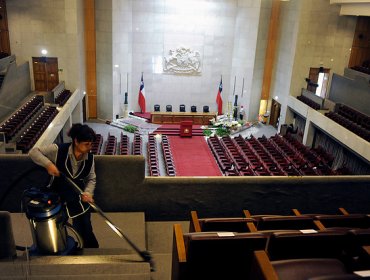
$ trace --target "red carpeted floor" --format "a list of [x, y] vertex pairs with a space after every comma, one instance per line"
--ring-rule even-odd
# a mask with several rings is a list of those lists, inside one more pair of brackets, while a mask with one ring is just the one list
[[171, 147], [172, 154], [176, 169], [176, 176], [223, 176], [203, 136], [194, 136], [190, 138], [181, 137], [177, 136], [168, 136]]

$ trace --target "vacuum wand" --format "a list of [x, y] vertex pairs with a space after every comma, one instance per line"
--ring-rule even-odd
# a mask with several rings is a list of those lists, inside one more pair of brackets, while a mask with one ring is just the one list
[[[93, 202], [89, 202], [90, 206], [101, 216], [112, 230], [121, 238], [127, 241], [132, 248], [139, 254], [144, 261], [149, 263], [150, 265], [151, 271], [155, 271], [154, 263], [151, 254], [147, 251], [140, 251], [140, 249], [124, 234], [120, 228], [115, 225], [114, 224], [105, 214], [100, 208], [100, 207]], [[61, 177], [65, 178], [67, 182], [74, 187], [75, 191], [79, 193], [81, 195], [83, 195], [83, 191], [68, 177], [65, 174], [61, 173]]]

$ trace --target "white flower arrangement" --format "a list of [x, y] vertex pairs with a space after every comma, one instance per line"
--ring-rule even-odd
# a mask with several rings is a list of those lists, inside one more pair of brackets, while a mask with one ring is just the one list
[[231, 132], [236, 131], [242, 127], [244, 125], [239, 121], [231, 120], [229, 116], [221, 115], [222, 116], [217, 116], [217, 117], [210, 120], [211, 125], [209, 126], [202, 126], [203, 131], [206, 136], [210, 136], [217, 135], [220, 137], [231, 134]]

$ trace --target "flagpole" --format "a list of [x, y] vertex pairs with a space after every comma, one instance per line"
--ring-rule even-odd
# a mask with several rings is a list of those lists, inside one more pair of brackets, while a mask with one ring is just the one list
[[234, 82], [233, 95], [234, 97], [235, 93], [236, 79], [236, 77], [235, 75]]
[[244, 77], [243, 77], [242, 90], [241, 97], [243, 97], [244, 85]]
[[127, 74], [127, 92], [126, 90], [124, 98], [124, 102], [123, 109], [124, 107], [123, 113], [123, 117], [126, 118], [128, 117], [128, 72]]

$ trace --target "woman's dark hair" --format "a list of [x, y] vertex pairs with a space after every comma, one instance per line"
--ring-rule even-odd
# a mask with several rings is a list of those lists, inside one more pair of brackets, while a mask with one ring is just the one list
[[74, 123], [68, 133], [68, 136], [70, 136], [74, 142], [75, 138], [78, 142], [94, 142], [96, 139], [96, 134], [93, 129], [88, 126], [89, 125], [85, 125], [78, 123], [75, 124]]

